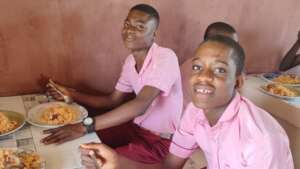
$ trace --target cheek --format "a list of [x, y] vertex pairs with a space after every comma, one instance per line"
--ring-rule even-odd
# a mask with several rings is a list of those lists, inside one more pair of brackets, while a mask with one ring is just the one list
[[188, 81], [189, 83], [188, 82], [189, 88], [190, 89], [191, 89], [193, 84], [195, 83], [196, 79], [195, 75], [191, 75]]
[[219, 88], [218, 86], [219, 95], [220, 95], [225, 98], [231, 98], [234, 92], [235, 87], [235, 83], [234, 83], [230, 80], [231, 81], [226, 80], [228, 81], [222, 81], [220, 82], [219, 80], [218, 84]]

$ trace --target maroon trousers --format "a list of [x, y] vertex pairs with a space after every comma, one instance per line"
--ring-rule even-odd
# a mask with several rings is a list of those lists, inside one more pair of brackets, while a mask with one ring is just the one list
[[156, 135], [151, 132], [140, 127], [132, 122], [128, 122], [128, 123], [118, 126], [103, 130], [97, 131], [97, 133], [102, 142], [111, 147], [115, 149], [118, 153], [123, 155], [128, 158], [141, 163], [152, 164], [161, 162], [169, 152], [170, 140], [159, 137], [161, 136]]

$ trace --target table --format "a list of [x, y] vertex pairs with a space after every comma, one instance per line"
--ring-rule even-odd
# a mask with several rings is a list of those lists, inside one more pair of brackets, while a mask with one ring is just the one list
[[[101, 142], [96, 134], [97, 133], [91, 133], [84, 136], [75, 140], [59, 145], [45, 145], [40, 142], [41, 138], [47, 136], [42, 133], [44, 128], [41, 128], [26, 124], [22, 129], [15, 133], [10, 135], [4, 139], [2, 138], [0, 141], [0, 147], [16, 147], [26, 149], [34, 150], [43, 157], [46, 161], [46, 169], [84, 169], [81, 165], [80, 154], [78, 148], [82, 143], [93, 142]], [[41, 95], [27, 95], [23, 96], [0, 97], [0, 109], [5, 110], [9, 110], [19, 112], [25, 115], [31, 107], [35, 105], [40, 103], [40, 101], [44, 102], [45, 96]]]

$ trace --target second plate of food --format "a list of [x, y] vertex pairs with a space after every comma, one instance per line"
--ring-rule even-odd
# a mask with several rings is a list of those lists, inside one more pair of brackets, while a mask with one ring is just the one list
[[292, 74], [286, 74], [278, 72], [273, 72], [275, 73], [265, 73], [260, 76], [265, 80], [269, 81], [269, 82], [281, 84], [287, 86], [299, 87], [300, 85], [300, 77], [296, 75]]
[[300, 97], [300, 89], [295, 87], [285, 86], [280, 84], [270, 83], [269, 84], [263, 85], [260, 87], [261, 91], [269, 95], [280, 98], [285, 99], [299, 99]]
[[27, 120], [30, 124], [41, 127], [53, 128], [65, 125], [67, 124], [71, 124], [81, 122], [84, 118], [88, 116], [88, 114], [87, 110], [83, 107], [77, 104], [67, 104], [63, 102], [48, 102], [50, 103], [46, 103], [38, 105], [29, 110], [28, 114], [27, 115]]

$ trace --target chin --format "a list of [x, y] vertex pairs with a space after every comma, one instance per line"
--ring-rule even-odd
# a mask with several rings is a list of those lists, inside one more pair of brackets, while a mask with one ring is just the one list
[[202, 109], [206, 109], [210, 107], [208, 102], [194, 101], [193, 99], [192, 103], [193, 103], [195, 107]]

